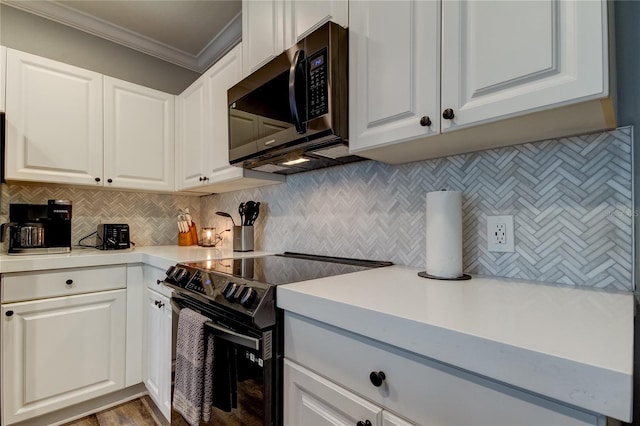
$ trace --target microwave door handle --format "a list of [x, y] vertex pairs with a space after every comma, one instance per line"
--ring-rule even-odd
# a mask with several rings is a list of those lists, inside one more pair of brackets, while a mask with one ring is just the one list
[[291, 114], [296, 130], [300, 134], [304, 134], [306, 131], [306, 123], [302, 122], [300, 118], [300, 109], [298, 106], [297, 91], [296, 89], [301, 82], [297, 81], [298, 70], [300, 66], [304, 66], [304, 63], [306, 56], [303, 49], [297, 51], [295, 55], [289, 71], [289, 102]]

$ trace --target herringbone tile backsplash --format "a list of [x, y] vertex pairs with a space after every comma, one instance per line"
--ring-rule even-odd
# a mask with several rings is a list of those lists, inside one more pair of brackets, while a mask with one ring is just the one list
[[[95, 231], [99, 223], [127, 223], [130, 227], [131, 239], [137, 246], [162, 245], [174, 245], [178, 243], [177, 213], [179, 208], [188, 208], [198, 226], [200, 226], [200, 199], [196, 197], [108, 190], [87, 189], [55, 185], [29, 185], [1, 184], [0, 189], [0, 220], [4, 221], [8, 219], [9, 203], [20, 203], [46, 204], [48, 199], [67, 199], [72, 201], [72, 243], [76, 245], [81, 238]], [[95, 244], [95, 236], [83, 241], [83, 245]]]
[[[444, 188], [463, 191], [464, 271], [468, 273], [623, 290], [632, 290], [633, 203], [632, 198], [632, 128], [621, 128], [614, 131], [528, 144], [395, 166], [369, 161], [290, 176], [285, 184], [204, 197], [201, 206], [203, 224], [222, 229], [229, 227], [229, 221], [213, 214], [218, 209], [237, 215], [237, 204], [250, 199], [261, 202], [261, 215], [255, 227], [257, 248], [277, 252], [288, 250], [317, 254], [393, 261], [398, 264], [425, 267], [425, 229], [426, 193]], [[487, 215], [514, 215], [515, 253], [488, 253], [486, 238], [486, 219]]]
[[[417, 267], [425, 267], [425, 193], [444, 188], [463, 191], [464, 270], [468, 273], [623, 290], [631, 290], [633, 269], [632, 128], [621, 128], [614, 131], [528, 144], [396, 166], [367, 161], [290, 176], [284, 184], [199, 198], [183, 196], [75, 188], [51, 185], [0, 185], [0, 220], [7, 221], [9, 203], [43, 203], [56, 197], [73, 201], [73, 242], [94, 231], [98, 223], [129, 223], [133, 239], [139, 246], [177, 244], [176, 216], [178, 208], [190, 207], [198, 226], [215, 226], [218, 230], [230, 228], [230, 221], [214, 214], [216, 210], [227, 211], [238, 219], [237, 208], [240, 202], [252, 199], [261, 202], [261, 215], [256, 224], [256, 248], [275, 252], [294, 251], [326, 255], [385, 260]], [[491, 253], [486, 250], [486, 219], [487, 215], [514, 215], [515, 253]], [[232, 244], [228, 232], [224, 244]]]

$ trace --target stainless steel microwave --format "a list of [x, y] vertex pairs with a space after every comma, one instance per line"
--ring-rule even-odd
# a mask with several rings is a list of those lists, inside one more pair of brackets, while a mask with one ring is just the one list
[[230, 164], [248, 169], [283, 174], [289, 174], [361, 160], [363, 159], [348, 153], [348, 37], [347, 30], [330, 21], [251, 74], [228, 91], [229, 149]]

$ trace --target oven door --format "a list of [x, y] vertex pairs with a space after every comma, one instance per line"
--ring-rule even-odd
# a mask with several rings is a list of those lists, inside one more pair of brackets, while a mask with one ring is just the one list
[[208, 425], [230, 424], [257, 425], [275, 425], [275, 402], [273, 391], [276, 384], [275, 378], [276, 358], [272, 351], [272, 330], [257, 330], [247, 326], [243, 327], [213, 309], [205, 303], [189, 295], [174, 292], [171, 301], [173, 309], [179, 315], [180, 309], [187, 308], [194, 310], [211, 319], [209, 322], [205, 323], [206, 333], [211, 333], [214, 337], [213, 400], [212, 417]]

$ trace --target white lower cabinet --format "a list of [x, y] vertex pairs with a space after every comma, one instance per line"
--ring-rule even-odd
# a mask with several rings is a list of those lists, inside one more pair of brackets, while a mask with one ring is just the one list
[[7, 425], [28, 419], [124, 388], [125, 376], [125, 351], [126, 289], [115, 290], [3, 304], [1, 309], [2, 321], [2, 424]]
[[164, 271], [145, 265], [144, 272], [144, 279], [147, 286], [145, 290], [144, 305], [143, 360], [143, 381], [151, 397], [168, 421], [171, 417], [172, 345], [172, 310], [169, 296], [170, 290], [156, 282], [164, 277]]
[[285, 398], [284, 425], [348, 425], [366, 425], [377, 426], [381, 425], [382, 409], [374, 405], [328, 380], [285, 358], [284, 363], [284, 392]]
[[284, 363], [284, 390], [287, 403], [284, 418], [284, 425], [323, 425], [390, 426], [415, 426], [414, 424], [395, 415], [369, 402], [328, 380], [285, 358]]
[[383, 411], [382, 416], [382, 426], [413, 426], [413, 424], [387, 411]]
[[435, 426], [524, 425], [604, 425], [604, 417], [572, 408], [551, 400], [499, 383], [460, 369], [297, 315], [285, 313], [284, 425], [348, 425], [368, 426], [367, 420], [373, 425], [401, 425], [414, 424]]

